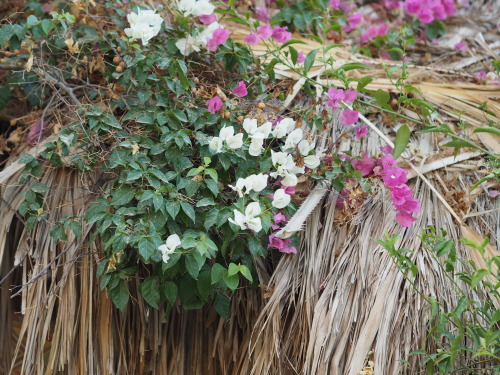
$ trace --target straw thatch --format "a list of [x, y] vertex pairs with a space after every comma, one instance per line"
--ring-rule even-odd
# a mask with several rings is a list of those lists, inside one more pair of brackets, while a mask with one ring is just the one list
[[[18, 183], [21, 167], [12, 164], [0, 172], [0, 279], [5, 279], [0, 288], [0, 373], [7, 374], [251, 374], [356, 374], [372, 360], [376, 374], [410, 373], [400, 365], [410, 351], [419, 349], [425, 337], [430, 310], [424, 301], [400, 274], [388, 255], [371, 238], [382, 238], [385, 232], [402, 234], [398, 245], [414, 250], [413, 259], [421, 271], [415, 282], [423, 293], [432, 296], [448, 309], [457, 301], [452, 287], [428, 253], [422, 247], [418, 236], [420, 229], [428, 225], [445, 228], [451, 238], [489, 236], [492, 242], [488, 255], [497, 254], [500, 214], [498, 204], [489, 199], [482, 185], [470, 194], [467, 188], [478, 178], [482, 161], [480, 153], [464, 153], [457, 160], [435, 151], [439, 140], [434, 134], [412, 139], [405, 157], [424, 162], [420, 169], [426, 176], [427, 182], [416, 176], [411, 185], [423, 207], [419, 220], [406, 230], [397, 226], [387, 193], [381, 185], [361, 206], [339, 216], [334, 192], [322, 193], [307, 219], [298, 256], [284, 256], [277, 263], [270, 259], [255, 260], [260, 287], [240, 289], [233, 296], [229, 319], [220, 318], [210, 306], [198, 311], [184, 311], [176, 307], [167, 317], [164, 311], [151, 309], [140, 296], [134, 283], [130, 282], [131, 302], [123, 313], [115, 309], [95, 278], [95, 267], [101, 255], [101, 244], [92, 238], [92, 227], [84, 227], [82, 239], [70, 237], [66, 245], [55, 244], [49, 235], [50, 225], [64, 215], [81, 216], [89, 203], [107, 184], [107, 176], [45, 166], [42, 181], [52, 187], [45, 209], [49, 216], [28, 233], [17, 211], [27, 185]], [[440, 115], [444, 122], [462, 108], [467, 110], [467, 120], [476, 126], [484, 122], [484, 113], [474, 108], [485, 101], [491, 102], [490, 111], [498, 116], [500, 112], [497, 87], [467, 86], [421, 81], [418, 87], [426, 98], [440, 108]], [[336, 146], [338, 150], [352, 150], [354, 154], [376, 154], [385, 141], [373, 133], [360, 142], [353, 142], [334, 119], [320, 140], [324, 146], [328, 137], [341, 140]], [[458, 243], [457, 254], [460, 258], [480, 260], [472, 250]], [[390, 138], [394, 129], [384, 126], [380, 114], [369, 117]], [[488, 150], [494, 151], [499, 139], [489, 135], [480, 139]], [[387, 81], [379, 79], [372, 83], [373, 88], [393, 89]], [[345, 50], [340, 57], [346, 61], [359, 61]], [[276, 74], [287, 75], [286, 69], [278, 66]], [[419, 357], [412, 357], [412, 366], [418, 364]], [[39, 154], [43, 144], [30, 151]], [[436, 349], [429, 342], [427, 350]], [[461, 192], [462, 200], [454, 199]]]

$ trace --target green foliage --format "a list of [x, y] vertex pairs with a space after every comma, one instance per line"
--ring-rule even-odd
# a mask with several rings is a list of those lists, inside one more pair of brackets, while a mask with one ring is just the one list
[[[414, 262], [406, 253], [412, 254], [408, 250], [395, 248], [398, 237], [386, 235], [385, 239], [376, 241], [388, 251], [396, 265], [417, 292], [427, 301], [430, 315], [427, 325], [427, 342], [431, 342], [438, 347], [437, 352], [427, 352], [426, 342], [422, 343], [421, 349], [410, 353], [409, 356], [418, 355], [422, 359], [419, 365], [422, 370], [430, 374], [452, 374], [460, 371], [477, 374], [481, 373], [488, 374], [495, 369], [495, 365], [500, 359], [500, 335], [498, 329], [500, 318], [500, 311], [497, 306], [500, 295], [498, 291], [500, 258], [486, 256], [485, 249], [489, 242], [487, 237], [480, 244], [465, 238], [459, 240], [479, 253], [484, 259], [485, 268], [480, 268], [472, 261], [466, 261], [457, 257], [456, 245], [454, 241], [446, 238], [447, 234], [443, 229], [437, 230], [431, 226], [422, 230], [421, 239], [423, 247], [432, 257], [450, 284], [454, 286], [457, 303], [447, 310], [435, 297], [423, 295], [408, 274], [409, 270], [415, 278], [419, 272]], [[488, 292], [489, 298], [480, 298], [480, 293]], [[482, 367], [481, 363], [491, 363], [493, 367]], [[421, 369], [412, 369], [418, 372]]]

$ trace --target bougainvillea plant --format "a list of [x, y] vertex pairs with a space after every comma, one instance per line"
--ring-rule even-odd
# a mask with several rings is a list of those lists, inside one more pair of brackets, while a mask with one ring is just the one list
[[[413, 222], [420, 208], [407, 184], [406, 171], [397, 166], [390, 149], [385, 148], [380, 159], [319, 148], [308, 130], [333, 119], [346, 127], [356, 127], [352, 133], [358, 140], [368, 134], [368, 126], [359, 124], [359, 93], [365, 84], [358, 79], [358, 90], [352, 88], [340, 69], [337, 77], [346, 84], [341, 87], [326, 84], [319, 104], [327, 115], [307, 115], [300, 112], [277, 110], [265, 103], [269, 100], [283, 100], [283, 96], [273, 94], [273, 87], [278, 84], [272, 66], [281, 61], [305, 77], [316, 59], [317, 49], [306, 55], [292, 46], [297, 43], [286, 26], [271, 23], [264, 10], [257, 10], [257, 22], [238, 15], [229, 5], [213, 4], [207, 0], [181, 0], [168, 9], [148, 9], [124, 5], [114, 9], [109, 17], [117, 26], [109, 31], [76, 22], [75, 17], [63, 11], [29, 16], [24, 24], [3, 26], [0, 30], [0, 44], [12, 50], [23, 49], [26, 53], [13, 56], [16, 62], [25, 61], [27, 69], [24, 81], [16, 80], [16, 73], [11, 73], [12, 80], [28, 92], [47, 89], [34, 82], [41, 76], [52, 86], [69, 94], [77, 109], [74, 122], [60, 129], [56, 141], [47, 143], [41, 157], [57, 167], [70, 166], [84, 171], [101, 170], [114, 176], [108, 187], [87, 210], [84, 220], [95, 227], [103, 248], [97, 273], [116, 306], [123, 310], [129, 301], [128, 279], [139, 274], [141, 294], [150, 305], [157, 308], [167, 303], [170, 309], [177, 300], [187, 309], [199, 308], [209, 301], [215, 301], [216, 310], [225, 317], [228, 313], [230, 292], [257, 279], [252, 260], [256, 257], [291, 256], [301, 250], [298, 236], [284, 239], [279, 234], [299, 207], [295, 188], [303, 181], [326, 184], [346, 196], [345, 183], [369, 177], [366, 181], [377, 184], [377, 177], [386, 185], [397, 212], [396, 220], [405, 228]], [[36, 182], [41, 170], [35, 159], [26, 155], [20, 160], [27, 165], [22, 179], [35, 182], [21, 210], [31, 228], [44, 218], [43, 197], [49, 188]], [[76, 218], [63, 218], [50, 232], [56, 240], [65, 241], [67, 229], [80, 236], [81, 228]], [[242, 24], [249, 30], [243, 44], [233, 41], [229, 30], [223, 26], [221, 17]], [[268, 64], [252, 55], [251, 45], [264, 44], [273, 60]], [[347, 16], [345, 29], [354, 28], [361, 18], [336, 9], [338, 16]], [[42, 57], [35, 53], [40, 40], [50, 46]], [[86, 85], [90, 74], [98, 77], [99, 84]], [[85, 8], [81, 8], [86, 20], [96, 20]], [[42, 105], [37, 96], [32, 96], [32, 105]], [[37, 141], [44, 135], [40, 129]]]

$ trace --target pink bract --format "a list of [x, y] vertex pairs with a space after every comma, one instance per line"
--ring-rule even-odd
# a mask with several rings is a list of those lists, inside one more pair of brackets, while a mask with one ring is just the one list
[[214, 114], [221, 109], [223, 104], [221, 99], [217, 96], [216, 96], [211, 99], [207, 101], [207, 107], [208, 111]]
[[246, 96], [248, 93], [246, 85], [244, 81], [239, 81], [238, 85], [234, 88], [233, 93], [234, 93], [239, 96], [242, 97]]

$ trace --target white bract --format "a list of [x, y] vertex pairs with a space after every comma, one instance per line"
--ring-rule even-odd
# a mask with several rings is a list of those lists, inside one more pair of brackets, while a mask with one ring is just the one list
[[[229, 185], [233, 190], [238, 192], [239, 197], [243, 197], [243, 195], [248, 194], [252, 190], [259, 192], [266, 188], [268, 179], [268, 175], [265, 175], [261, 173], [257, 175], [251, 175], [245, 178], [239, 178], [235, 186]], [[247, 190], [243, 191], [244, 187]]]
[[249, 154], [252, 156], [259, 156], [263, 150], [263, 145], [264, 139], [260, 138], [253, 138], [250, 145], [249, 150]]
[[162, 254], [162, 258], [165, 263], [170, 259], [169, 255], [173, 253], [177, 247], [181, 245], [181, 241], [178, 235], [176, 234], [172, 234], [174, 235], [171, 235], [167, 238], [166, 243], [158, 247], [158, 249]]
[[140, 10], [139, 8], [138, 13], [131, 12], [127, 15], [127, 19], [130, 24], [130, 28], [126, 28], [124, 31], [126, 35], [130, 38], [135, 39], [141, 39], [143, 44], [147, 45], [149, 40], [158, 34], [160, 30], [163, 19], [160, 15], [156, 14], [156, 12], [152, 10]]
[[241, 133], [234, 135], [234, 128], [232, 127], [225, 127], [220, 130], [219, 136], [222, 140], [226, 142], [227, 146], [233, 149], [235, 149], [240, 148], [243, 144], [243, 134]]
[[314, 149], [315, 145], [314, 143], [311, 143], [307, 140], [301, 140], [298, 145], [298, 149], [301, 155], [303, 156], [307, 156], [312, 149]]
[[270, 176], [274, 178], [280, 176], [284, 178], [283, 184], [286, 186], [295, 186], [297, 183], [297, 179], [295, 175], [300, 173], [304, 173], [304, 168], [298, 167], [295, 163], [292, 155], [284, 152], [277, 152], [271, 151], [271, 158], [272, 162], [276, 169], [275, 172], [270, 173]]
[[186, 16], [192, 15], [196, 17], [203, 15], [208, 15], [212, 14], [215, 8], [208, 0], [180, 0], [178, 5], [178, 9]]
[[179, 39], [175, 44], [175, 45], [184, 56], [186, 56], [190, 55], [193, 51], [199, 52], [200, 48], [198, 44], [198, 41], [190, 35], [186, 35], [188, 36], [185, 38]]
[[261, 219], [256, 217], [261, 214], [261, 209], [258, 202], [251, 202], [246, 208], [244, 214], [239, 211], [235, 209], [234, 211], [234, 219], [230, 218], [228, 220], [232, 223], [239, 226], [243, 230], [250, 229], [258, 233], [262, 228]]
[[290, 203], [291, 199], [290, 195], [286, 194], [286, 193], [284, 189], [278, 189], [274, 194], [272, 205], [273, 206], [279, 209], [286, 207], [289, 203]]
[[216, 153], [220, 153], [222, 151], [223, 145], [223, 140], [219, 137], [213, 137], [209, 142], [209, 148]]
[[308, 168], [313, 169], [317, 168], [320, 164], [320, 160], [318, 156], [316, 155], [310, 155], [304, 158], [304, 163]]
[[285, 118], [278, 122], [277, 124], [272, 131], [272, 133], [273, 137], [278, 138], [282, 138], [293, 131], [295, 128], [296, 121], [291, 118]]
[[293, 148], [301, 141], [303, 137], [303, 133], [302, 129], [298, 128], [298, 129], [293, 130], [288, 136], [283, 147], [284, 150]]

